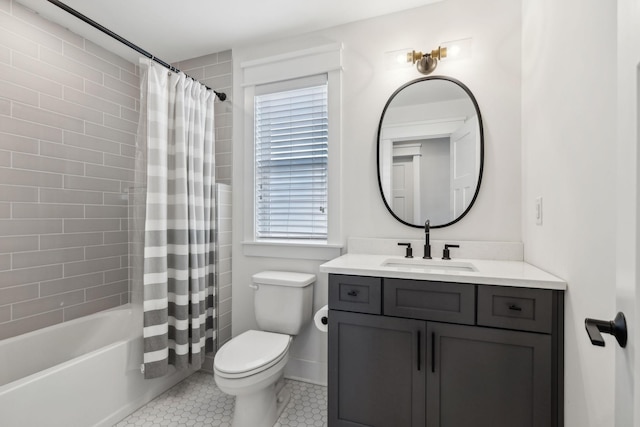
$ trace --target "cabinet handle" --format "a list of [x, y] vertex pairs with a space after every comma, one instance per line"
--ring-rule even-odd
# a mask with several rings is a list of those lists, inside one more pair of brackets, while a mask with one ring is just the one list
[[522, 311], [522, 308], [514, 304], [510, 304], [508, 308], [510, 309], [508, 310], [517, 311]]
[[358, 295], [358, 291], [354, 290], [352, 290], [347, 293], [348, 296], [354, 296], [354, 297]]
[[435, 333], [432, 332], [431, 337], [431, 372], [434, 373], [435, 371]]
[[419, 330], [417, 332], [417, 370], [420, 371], [421, 369], [421, 334]]

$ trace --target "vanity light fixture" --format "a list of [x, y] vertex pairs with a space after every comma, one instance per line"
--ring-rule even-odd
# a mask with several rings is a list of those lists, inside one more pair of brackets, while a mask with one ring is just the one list
[[439, 60], [446, 58], [451, 59], [463, 59], [471, 57], [471, 39], [467, 38], [443, 43], [435, 49], [430, 52], [424, 53], [420, 51], [416, 52], [415, 50], [406, 53], [406, 62], [415, 64], [418, 71], [423, 74], [427, 75], [431, 73], [436, 69]]
[[447, 48], [439, 47], [427, 53], [412, 51], [407, 53], [407, 62], [411, 62], [416, 65], [417, 70], [421, 73], [427, 75], [434, 71], [437, 67], [438, 61], [447, 56]]

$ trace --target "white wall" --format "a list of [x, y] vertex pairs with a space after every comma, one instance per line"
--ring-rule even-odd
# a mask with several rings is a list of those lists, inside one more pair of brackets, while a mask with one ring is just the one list
[[637, 326], [638, 312], [640, 305], [640, 296], [638, 254], [640, 211], [638, 193], [639, 188], [638, 175], [640, 131], [640, 26], [640, 4], [635, 0], [619, 0], [617, 20], [618, 37], [617, 66], [618, 97], [617, 104], [618, 133], [617, 182], [617, 247], [616, 260], [617, 310], [624, 312], [629, 326], [629, 341], [626, 349], [616, 351], [616, 386], [615, 393], [616, 415], [616, 426], [640, 426], [640, 330]]
[[[473, 57], [469, 60], [440, 64], [436, 74], [448, 75], [464, 82], [476, 96], [483, 116], [485, 128], [485, 172], [478, 200], [469, 215], [453, 226], [432, 231], [432, 239], [508, 241], [521, 241], [520, 120], [520, 94], [521, 4], [510, 0], [449, 0], [444, 2], [392, 15], [351, 24], [267, 45], [258, 43], [233, 48], [234, 63], [233, 234], [233, 336], [255, 326], [252, 304], [252, 295], [248, 287], [253, 273], [266, 269], [289, 269], [316, 273], [319, 277], [315, 293], [315, 308], [327, 303], [327, 274], [318, 274], [318, 266], [323, 262], [243, 256], [243, 215], [252, 208], [244, 204], [243, 184], [244, 178], [243, 92], [240, 66], [242, 62], [332, 41], [343, 43], [343, 137], [342, 141], [343, 177], [342, 183], [343, 241], [348, 237], [422, 238], [422, 231], [399, 224], [386, 210], [378, 190], [376, 167], [376, 134], [380, 115], [388, 97], [402, 84], [421, 76], [415, 69], [389, 70], [385, 61], [384, 52], [407, 48], [421, 50], [433, 50], [440, 42], [473, 37]], [[326, 336], [311, 327], [295, 338], [288, 374], [322, 382], [326, 374]]]
[[[467, 37], [473, 37], [473, 58], [468, 61], [450, 62], [442, 61], [434, 74], [448, 75], [464, 82], [477, 98], [485, 125], [486, 169], [479, 198], [469, 215], [452, 227], [433, 231], [433, 239], [490, 240], [520, 241], [520, 117], [517, 110], [520, 103], [520, 6], [518, 2], [496, 0], [479, 2], [470, 0], [449, 0], [444, 2], [407, 12], [338, 28], [326, 35], [345, 42], [344, 114], [343, 153], [344, 229], [346, 236], [387, 237], [391, 238], [410, 237], [420, 238], [422, 231], [407, 227], [394, 220], [386, 210], [378, 191], [376, 169], [376, 134], [381, 112], [388, 97], [402, 84], [422, 76], [414, 69], [388, 70], [384, 62], [384, 53], [405, 47], [428, 50], [436, 47], [439, 42]], [[500, 10], [500, 26], [492, 24], [496, 10]]]
[[[567, 427], [613, 426], [613, 343], [608, 343], [606, 349], [591, 346], [584, 329], [584, 317], [608, 319], [615, 316], [616, 179], [616, 53], [616, 3], [596, 0], [523, 0], [523, 61], [522, 94], [523, 237], [525, 260], [565, 279], [568, 283], [565, 308], [565, 418]], [[543, 196], [543, 225], [537, 227], [534, 216], [534, 199]]]

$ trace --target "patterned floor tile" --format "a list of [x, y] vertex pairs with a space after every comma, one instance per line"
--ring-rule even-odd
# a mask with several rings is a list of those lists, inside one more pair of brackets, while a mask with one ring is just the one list
[[[197, 372], [124, 419], [115, 425], [118, 427], [145, 427], [166, 426], [179, 427], [194, 426], [231, 427], [235, 399], [219, 390], [215, 383], [213, 375], [202, 372]], [[327, 427], [327, 394], [326, 387], [287, 379], [286, 384], [291, 393], [291, 399], [274, 427]]]

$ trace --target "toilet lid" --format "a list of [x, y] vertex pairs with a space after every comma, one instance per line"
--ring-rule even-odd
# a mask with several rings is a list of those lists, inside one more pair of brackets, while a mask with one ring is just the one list
[[253, 371], [268, 367], [279, 361], [285, 354], [288, 349], [291, 338], [289, 335], [253, 330], [249, 330], [227, 342], [222, 347], [215, 355], [214, 364], [215, 369], [220, 373], [233, 374], [249, 373]]
[[255, 284], [259, 284], [276, 285], [294, 287], [305, 287], [316, 281], [316, 276], [313, 274], [293, 272], [275, 271], [262, 271], [264, 272], [257, 273], [252, 276], [252, 282]]

